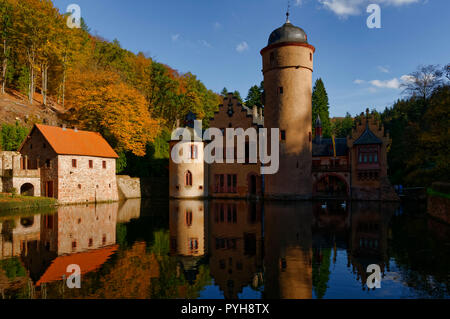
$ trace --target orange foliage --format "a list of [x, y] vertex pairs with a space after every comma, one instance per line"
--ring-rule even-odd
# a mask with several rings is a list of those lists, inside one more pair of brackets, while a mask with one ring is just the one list
[[103, 70], [81, 70], [72, 72], [69, 76], [67, 84], [67, 105], [70, 111], [69, 120], [78, 123], [82, 128], [99, 132], [108, 140], [117, 151], [130, 151], [139, 156], [144, 156], [147, 142], [153, 141], [160, 129], [160, 122], [151, 118], [144, 96], [136, 89], [122, 82], [116, 73]]

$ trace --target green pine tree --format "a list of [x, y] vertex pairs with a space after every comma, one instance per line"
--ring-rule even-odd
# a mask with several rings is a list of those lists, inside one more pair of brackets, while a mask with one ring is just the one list
[[324, 86], [324, 84], [321, 78], [316, 80], [313, 90], [312, 97], [312, 126], [314, 129], [314, 124], [318, 114], [319, 114], [322, 124], [322, 131], [324, 137], [331, 137], [331, 125], [329, 115], [329, 107], [328, 96]]
[[262, 105], [262, 92], [258, 86], [256, 84], [249, 89], [248, 94], [246, 98], [245, 103], [247, 107], [251, 108], [255, 105], [260, 106]]

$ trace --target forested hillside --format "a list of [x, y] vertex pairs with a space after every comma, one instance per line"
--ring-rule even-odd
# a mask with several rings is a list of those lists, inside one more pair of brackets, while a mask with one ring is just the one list
[[[127, 160], [135, 161], [145, 156], [166, 158], [167, 149], [160, 139], [166, 139], [178, 119], [183, 119], [190, 109], [197, 113], [199, 118], [205, 118], [205, 125], [219, 103], [219, 95], [207, 89], [203, 83], [190, 73], [181, 74], [168, 66], [153, 60], [142, 53], [135, 54], [122, 48], [117, 40], [111, 42], [91, 34], [86, 23], [82, 20], [82, 28], [67, 28], [67, 16], [60, 13], [50, 0], [0, 0], [0, 28], [1, 92], [17, 92], [25, 97], [30, 107], [37, 102], [50, 109], [56, 105], [61, 106], [65, 111], [59, 116], [66, 122], [82, 129], [98, 131], [103, 134], [120, 155], [119, 168], [125, 169]], [[34, 121], [42, 121], [35, 117]]]

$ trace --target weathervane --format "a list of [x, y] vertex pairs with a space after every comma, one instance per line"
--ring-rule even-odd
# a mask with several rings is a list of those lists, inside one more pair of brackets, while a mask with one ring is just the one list
[[289, 18], [290, 4], [290, 0], [288, 0], [288, 6], [286, 14], [286, 23], [290, 23]]

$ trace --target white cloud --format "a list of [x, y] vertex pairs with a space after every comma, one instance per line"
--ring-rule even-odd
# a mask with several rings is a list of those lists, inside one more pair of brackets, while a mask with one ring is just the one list
[[330, 10], [339, 16], [357, 15], [361, 13], [361, 9], [362, 5], [365, 1], [366, 0], [318, 0], [326, 9]]
[[205, 40], [199, 40], [199, 43], [206, 47], [211, 48], [212, 46], [210, 43]]
[[180, 35], [181, 34], [174, 34], [176, 35], [172, 35], [171, 38], [173, 42], [175, 42], [179, 39]]
[[399, 78], [403, 81], [401, 82], [407, 83], [407, 82], [411, 83], [415, 81], [417, 79], [413, 76], [409, 75], [404, 75]]
[[369, 81], [364, 80], [360, 79], [356, 79], [352, 82], [359, 85], [366, 83], [370, 85], [367, 89], [369, 90], [369, 92], [373, 93], [377, 92], [377, 89], [399, 89], [401, 88], [403, 84], [414, 81], [416, 79], [412, 76], [408, 75], [403, 75], [399, 78], [394, 78], [386, 80], [381, 80], [377, 79]]
[[295, 6], [301, 6], [303, 4], [303, 0], [296, 0], [295, 2]]
[[372, 3], [376, 3], [382, 5], [391, 6], [399, 6], [411, 4], [420, 2], [422, 0], [317, 0], [323, 7], [331, 11], [340, 17], [345, 17], [353, 15], [358, 15], [364, 12], [367, 6]]
[[379, 80], [374, 80], [370, 81], [370, 84], [376, 87], [381, 88], [399, 89], [401, 83], [400, 82], [397, 78], [394, 78], [390, 80], [383, 80], [385, 81]]
[[384, 73], [388, 73], [390, 72], [388, 68], [383, 66], [379, 66], [377, 67], [379, 71]]
[[249, 48], [249, 47], [246, 41], [242, 41], [244, 42], [239, 43], [236, 48], [236, 51], [240, 53], [241, 53], [248, 50]]

